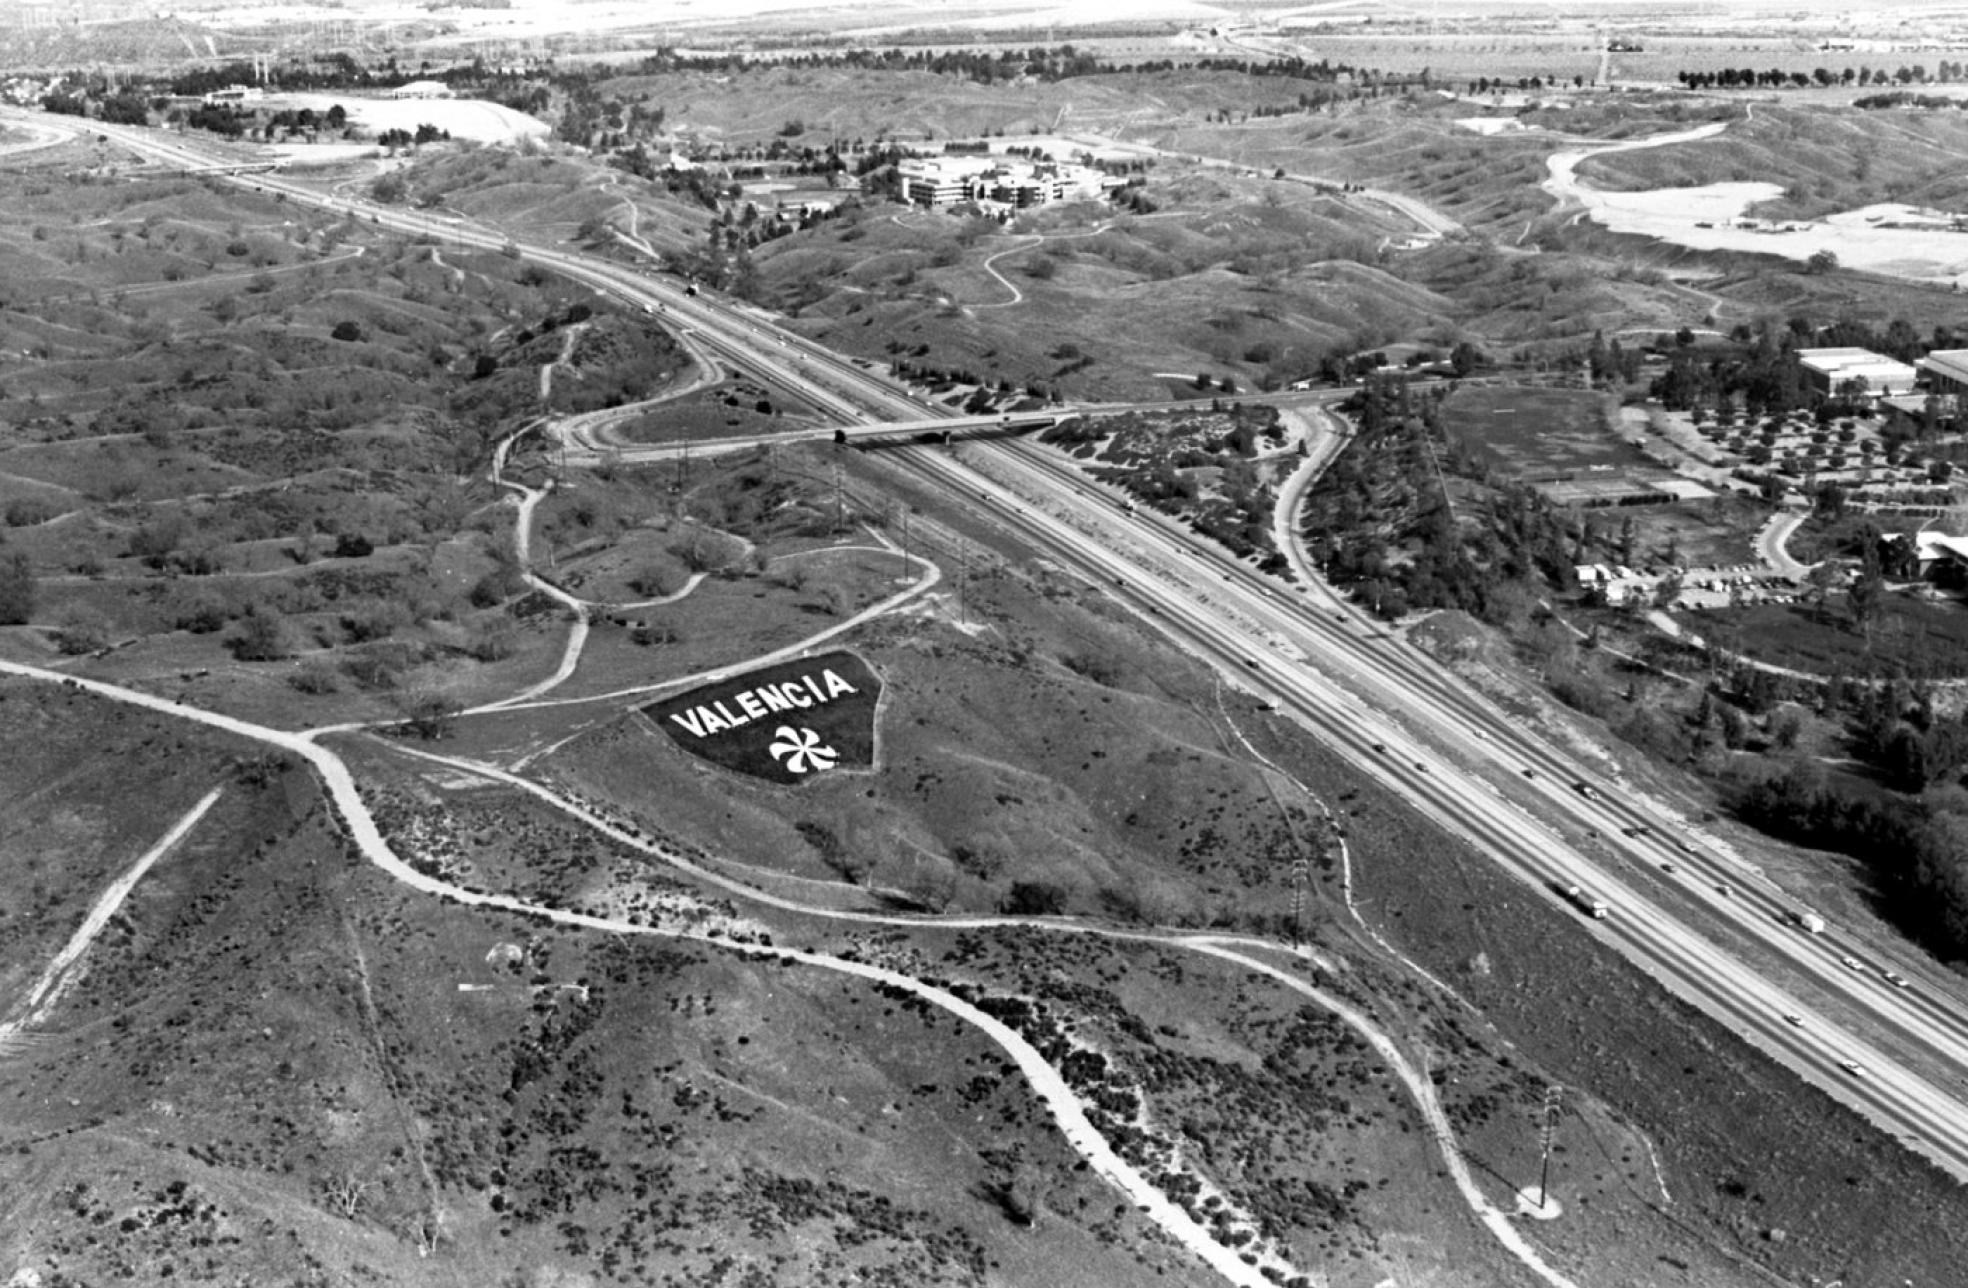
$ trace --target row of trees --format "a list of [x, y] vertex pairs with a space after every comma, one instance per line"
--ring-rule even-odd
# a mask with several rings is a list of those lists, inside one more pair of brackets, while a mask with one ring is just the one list
[[1677, 80], [1689, 89], [1720, 88], [1793, 88], [1901, 84], [1954, 83], [1968, 78], [1963, 63], [1943, 60], [1932, 80], [1923, 65], [1902, 65], [1893, 73], [1864, 66], [1836, 71], [1821, 66], [1809, 71], [1776, 69], [1728, 68], [1710, 71], [1684, 70], [1677, 73]]

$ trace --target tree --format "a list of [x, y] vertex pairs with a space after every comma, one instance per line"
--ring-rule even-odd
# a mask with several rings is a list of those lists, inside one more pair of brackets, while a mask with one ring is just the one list
[[331, 332], [331, 338], [338, 341], [347, 342], [360, 341], [363, 337], [363, 332], [359, 324], [351, 320], [344, 320], [337, 323]]
[[398, 704], [404, 718], [403, 722], [406, 729], [423, 741], [436, 741], [448, 735], [461, 709], [460, 705], [447, 694], [435, 690], [421, 689], [403, 695]]
[[1885, 592], [1884, 574], [1875, 542], [1867, 545], [1860, 572], [1847, 589], [1848, 607], [1854, 626], [1869, 639], [1871, 628], [1883, 604]]
[[1806, 575], [1806, 580], [1815, 613], [1822, 617], [1829, 592], [1841, 581], [1840, 571], [1832, 560], [1826, 559], [1811, 568]]
[[36, 584], [30, 563], [24, 554], [17, 552], [0, 559], [0, 625], [23, 624], [31, 619], [35, 607]]
[[1807, 271], [1813, 275], [1825, 275], [1839, 268], [1838, 256], [1830, 249], [1821, 249], [1807, 258]]
[[255, 604], [247, 610], [229, 644], [235, 656], [242, 661], [270, 661], [287, 657], [289, 652], [287, 624], [279, 612], [264, 604]]

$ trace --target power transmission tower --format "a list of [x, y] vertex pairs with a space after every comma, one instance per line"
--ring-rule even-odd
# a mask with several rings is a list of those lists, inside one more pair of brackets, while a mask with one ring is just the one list
[[844, 527], [843, 469], [837, 460], [833, 465], [834, 518], [834, 528], [837, 533]]
[[1537, 1209], [1542, 1211], [1546, 1204], [1550, 1155], [1553, 1147], [1564, 1089], [1560, 1084], [1553, 1083], [1547, 1086], [1544, 1095], [1540, 1126], [1541, 1170]]

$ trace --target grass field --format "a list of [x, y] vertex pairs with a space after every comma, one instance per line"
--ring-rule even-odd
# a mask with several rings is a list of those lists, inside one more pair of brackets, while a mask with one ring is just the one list
[[1898, 674], [1932, 677], [1957, 676], [1964, 671], [1960, 660], [1968, 655], [1968, 615], [1957, 602], [1930, 603], [1895, 594], [1885, 599], [1879, 618], [1866, 633], [1852, 626], [1841, 597], [1833, 595], [1823, 616], [1808, 604], [1762, 605], [1715, 614], [1740, 634], [1741, 650], [1761, 661], [1814, 674], [1860, 676]]
[[1446, 432], [1465, 446], [1487, 455], [1505, 471], [1518, 477], [1558, 477], [1592, 472], [1591, 477], [1608, 477], [1606, 472], [1648, 465], [1644, 457], [1613, 433], [1608, 419], [1612, 413], [1607, 394], [1526, 386], [1471, 386], [1454, 392], [1442, 407]]

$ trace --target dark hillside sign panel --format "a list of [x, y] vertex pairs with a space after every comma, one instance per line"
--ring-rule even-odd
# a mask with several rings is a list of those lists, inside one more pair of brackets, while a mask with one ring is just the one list
[[720, 766], [781, 784], [797, 784], [836, 770], [869, 767], [873, 765], [875, 722], [882, 682], [858, 655], [837, 651], [732, 676], [642, 708], [682, 749]]

